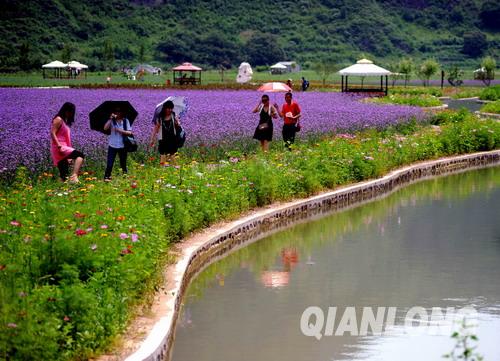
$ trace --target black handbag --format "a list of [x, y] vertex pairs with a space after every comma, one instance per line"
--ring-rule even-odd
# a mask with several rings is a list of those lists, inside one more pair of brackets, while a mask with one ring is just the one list
[[[133, 152], [137, 151], [138, 147], [138, 145], [133, 135], [123, 135], [123, 139], [124, 147], [127, 152]], [[128, 120], [124, 119], [123, 123], [124, 131], [127, 131], [127, 124]]]
[[176, 137], [177, 145], [179, 148], [183, 147], [184, 144], [186, 140], [186, 133], [182, 127], [180, 125], [176, 131]]

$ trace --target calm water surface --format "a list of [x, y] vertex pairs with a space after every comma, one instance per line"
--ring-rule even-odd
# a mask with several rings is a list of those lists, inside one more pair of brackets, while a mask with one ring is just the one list
[[468, 110], [472, 112], [478, 111], [485, 104], [478, 102], [479, 101], [473, 99], [469, 100], [446, 99], [445, 99], [441, 101], [443, 102], [443, 103], [448, 105], [448, 109], [458, 110], [462, 108], [466, 108]]
[[[404, 318], [411, 307], [420, 306], [430, 312], [432, 307], [472, 307], [478, 312], [476, 334], [479, 338], [477, 351], [488, 360], [500, 360], [500, 166], [417, 183], [375, 202], [294, 227], [269, 237], [236, 252], [206, 269], [190, 286], [177, 328], [172, 360], [176, 361], [289, 360], [443, 360], [442, 355], [452, 350], [454, 343], [447, 332], [431, 332], [429, 328], [409, 328], [404, 326]], [[301, 315], [308, 306], [318, 306], [326, 313], [329, 307], [338, 307], [336, 326], [346, 307], [353, 307], [360, 316], [364, 307], [397, 307], [395, 326], [381, 335], [353, 336], [346, 332], [343, 336], [326, 336], [318, 340], [303, 335], [300, 326]]]

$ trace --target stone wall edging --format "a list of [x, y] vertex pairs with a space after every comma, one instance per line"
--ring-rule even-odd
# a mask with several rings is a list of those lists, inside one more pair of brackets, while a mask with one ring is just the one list
[[410, 165], [391, 172], [383, 177], [376, 179], [354, 184], [305, 199], [291, 202], [235, 221], [217, 232], [216, 235], [195, 246], [185, 248], [182, 255], [177, 263], [169, 267], [173, 275], [174, 286], [169, 290], [169, 297], [167, 301], [170, 305], [170, 312], [159, 319], [138, 350], [124, 360], [129, 361], [158, 361], [170, 359], [176, 324], [184, 295], [191, 280], [206, 267], [217, 260], [226, 256], [231, 252], [297, 222], [302, 219], [309, 219], [315, 215], [332, 212], [363, 203], [390, 192], [415, 181], [446, 174], [456, 173], [465, 170], [479, 168], [500, 164], [500, 150], [490, 151], [447, 158]]
[[475, 112], [475, 114], [481, 118], [491, 118], [496, 120], [500, 120], [500, 114], [493, 113], [489, 113], [478, 111]]

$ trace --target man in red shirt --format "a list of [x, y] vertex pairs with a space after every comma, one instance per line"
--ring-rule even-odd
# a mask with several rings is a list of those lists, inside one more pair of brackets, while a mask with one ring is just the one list
[[274, 104], [275, 108], [278, 109], [279, 116], [284, 119], [284, 123], [282, 131], [283, 139], [287, 148], [290, 150], [290, 146], [294, 143], [295, 138], [295, 134], [298, 130], [297, 129], [298, 123], [301, 116], [301, 110], [297, 102], [292, 101], [292, 93], [288, 91], [285, 95], [285, 102], [280, 111], [277, 104]]

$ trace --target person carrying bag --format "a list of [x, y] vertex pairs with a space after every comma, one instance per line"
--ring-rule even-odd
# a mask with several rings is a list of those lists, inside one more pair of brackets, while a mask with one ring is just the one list
[[259, 113], [259, 123], [256, 128], [254, 134], [253, 138], [259, 140], [261, 144], [261, 148], [263, 152], [267, 152], [269, 148], [269, 142], [272, 141], [273, 133], [273, 123], [272, 119], [277, 117], [277, 111], [274, 106], [270, 104], [268, 95], [264, 94], [261, 98], [261, 102], [253, 109], [253, 113]]
[[183, 146], [186, 139], [186, 133], [181, 126], [179, 117], [173, 111], [174, 105], [172, 101], [168, 100], [163, 105], [158, 117], [155, 119], [150, 142], [150, 146], [154, 147], [156, 137], [158, 140], [158, 150], [160, 154], [160, 164], [166, 164], [167, 160], [172, 161], [179, 148]]
[[132, 152], [137, 150], [137, 144], [133, 136], [130, 124], [127, 118], [124, 117], [124, 111], [120, 108], [116, 108], [104, 126], [104, 130], [111, 129], [110, 135], [108, 139], [108, 147], [107, 164], [104, 176], [104, 181], [110, 181], [113, 167], [116, 156], [118, 154], [120, 162], [120, 166], [124, 174], [128, 173], [127, 166], [127, 155], [129, 151]]

